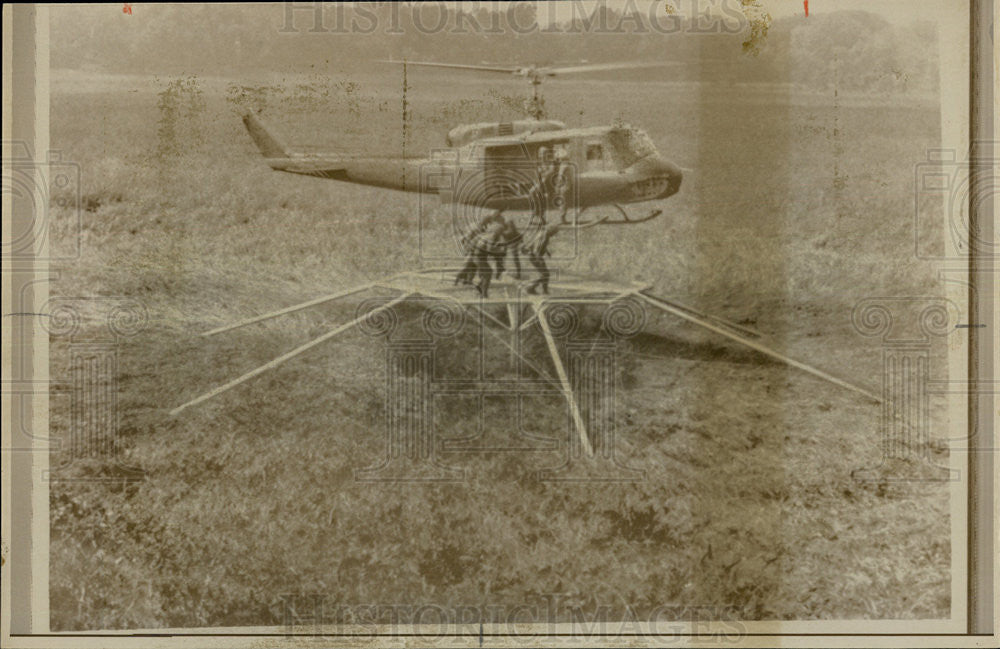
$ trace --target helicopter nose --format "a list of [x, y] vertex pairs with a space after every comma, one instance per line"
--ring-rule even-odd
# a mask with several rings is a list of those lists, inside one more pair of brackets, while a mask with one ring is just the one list
[[675, 164], [661, 157], [658, 161], [661, 173], [669, 178], [669, 183], [660, 198], [666, 198], [675, 194], [679, 191], [683, 178], [683, 174], [680, 168]]

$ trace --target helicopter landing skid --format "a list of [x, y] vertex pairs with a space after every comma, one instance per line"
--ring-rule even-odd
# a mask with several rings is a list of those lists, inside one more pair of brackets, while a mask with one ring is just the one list
[[[613, 219], [609, 216], [597, 219], [589, 220], [579, 220], [579, 214], [575, 221], [565, 223], [569, 227], [575, 227], [581, 229], [597, 225], [632, 225], [646, 222], [659, 217], [662, 213], [661, 209], [653, 210], [644, 216], [636, 218], [632, 218], [624, 208], [619, 203], [610, 203], [618, 212], [621, 218]], [[585, 208], [581, 214], [587, 211]]]
[[[406, 272], [210, 330], [200, 334], [206, 338], [374, 289], [381, 289], [397, 293], [384, 303], [306, 343], [240, 376], [171, 410], [169, 415], [176, 415], [188, 408], [219, 395], [296, 357], [407, 299], [416, 297], [450, 302], [475, 311], [511, 334], [511, 343], [501, 340], [510, 350], [513, 358], [518, 358], [537, 371], [537, 366], [518, 352], [513, 338], [536, 323], [543, 334], [558, 380], [559, 388], [567, 403], [582, 447], [589, 457], [595, 454], [572, 386], [556, 343], [549, 311], [557, 304], [609, 304], [628, 298], [638, 299], [660, 311], [680, 318], [839, 386], [881, 403], [883, 399], [866, 390], [778, 352], [757, 341], [761, 334], [743, 326], [696, 310], [674, 301], [650, 294], [651, 285], [639, 283], [620, 283], [568, 276], [550, 283], [551, 295], [526, 294], [524, 287], [527, 282], [507, 279], [493, 281], [491, 298], [474, 294], [468, 287], [452, 286], [457, 267]], [[506, 322], [489, 312], [486, 305], [504, 305], [507, 312]], [[526, 320], [521, 319], [526, 304], [531, 312]]]

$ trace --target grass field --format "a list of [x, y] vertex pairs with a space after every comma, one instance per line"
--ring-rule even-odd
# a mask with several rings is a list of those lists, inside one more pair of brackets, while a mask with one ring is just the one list
[[[558, 451], [455, 453], [445, 459], [471, 476], [459, 484], [357, 483], [351, 471], [376, 464], [383, 453], [383, 345], [356, 332], [180, 416], [168, 417], [167, 410], [309, 339], [354, 313], [351, 303], [212, 339], [197, 337], [199, 331], [421, 265], [413, 195], [280, 174], [262, 164], [234, 109], [242, 102], [266, 102], [268, 121], [295, 146], [414, 154], [442, 144], [447, 128], [460, 123], [513, 117], [518, 84], [470, 81], [458, 87], [433, 74], [410, 75], [404, 130], [400, 75], [176, 80], [54, 73], [51, 143], [82, 169], [82, 231], [75, 232], [71, 208], [56, 209], [52, 248], [81, 243], [81, 258], [62, 267], [51, 292], [64, 296], [122, 296], [142, 301], [150, 314], [147, 328], [121, 343], [118, 382], [119, 437], [126, 462], [143, 470], [143, 481], [57, 481], [51, 488], [51, 623], [53, 629], [280, 624], [284, 594], [316, 594], [345, 605], [411, 602], [443, 606], [543, 606], [549, 593], [584, 611], [630, 606], [640, 617], [659, 606], [690, 603], [720, 607], [743, 619], [941, 618], [950, 614], [950, 555], [947, 483], [929, 481], [855, 482], [850, 472], [881, 463], [878, 405], [666, 317], [652, 317], [645, 333], [624, 344], [618, 407], [618, 454], [647, 478], [638, 483], [538, 483], [533, 472], [560, 463]], [[662, 204], [664, 217], [634, 228], [587, 230], [571, 271], [653, 282], [658, 293], [757, 328], [779, 350], [878, 392], [881, 373], [880, 342], [851, 328], [851, 308], [872, 296], [940, 295], [931, 266], [913, 259], [912, 170], [938, 138], [937, 107], [910, 98], [894, 103], [766, 88], [596, 80], [547, 84], [546, 101], [552, 116], [580, 126], [622, 119], [646, 129], [666, 156], [688, 170], [681, 193]], [[492, 444], [512, 443], [503, 403], [494, 403], [483, 435]], [[559, 440], [566, 431], [561, 410], [543, 407], [533, 423], [537, 434]], [[435, 430], [443, 438], [470, 435], [470, 422], [445, 411]], [[67, 344], [52, 339], [52, 376], [70, 372]], [[76, 461], [63, 475], [115, 477], [105, 465]], [[69, 405], [52, 399], [52, 433], [67, 434]], [[893, 467], [910, 477], [931, 475], [916, 460]], [[945, 422], [936, 403], [932, 434], [944, 435]], [[948, 454], [935, 445], [933, 458], [945, 464]]]

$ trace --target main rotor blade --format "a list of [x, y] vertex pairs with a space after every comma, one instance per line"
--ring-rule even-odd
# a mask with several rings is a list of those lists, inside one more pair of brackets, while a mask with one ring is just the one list
[[626, 69], [654, 67], [664, 67], [680, 65], [678, 62], [631, 62], [627, 63], [614, 63], [559, 67], [548, 67], [540, 68], [539, 72], [548, 76], [556, 76], [573, 73], [582, 73], [596, 71]]
[[644, 62], [624, 62], [567, 66], [500, 66], [414, 61], [381, 60], [377, 62], [398, 65], [410, 65], [414, 66], [502, 73], [516, 75], [534, 74], [549, 77], [588, 72], [614, 70], [677, 66], [682, 64], [674, 61]]
[[495, 72], [511, 74], [515, 73], [522, 69], [521, 67], [511, 66], [491, 66], [462, 64], [410, 61], [398, 61], [382, 60], [377, 62], [399, 65], [430, 67], [457, 69], [473, 70], [489, 72]]

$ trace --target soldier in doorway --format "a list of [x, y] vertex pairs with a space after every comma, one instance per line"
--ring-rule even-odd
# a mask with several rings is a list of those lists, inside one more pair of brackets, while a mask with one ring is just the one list
[[537, 179], [530, 191], [530, 200], [533, 212], [533, 219], [545, 223], [545, 217], [550, 201], [560, 214], [560, 223], [565, 223], [568, 206], [570, 171], [568, 161], [568, 155], [564, 147], [558, 145], [553, 149], [543, 146], [538, 148], [537, 159]]

